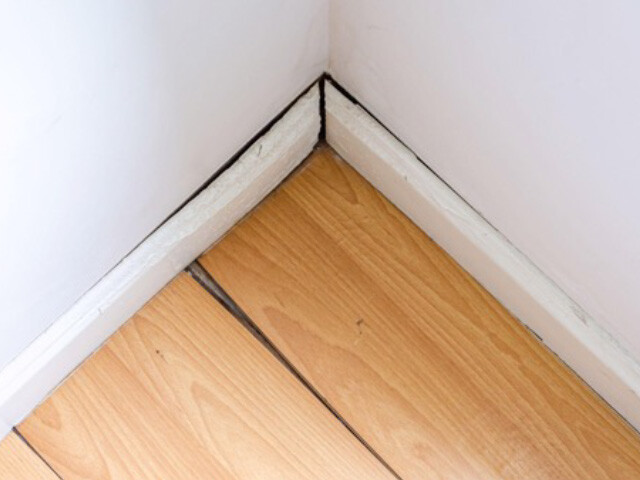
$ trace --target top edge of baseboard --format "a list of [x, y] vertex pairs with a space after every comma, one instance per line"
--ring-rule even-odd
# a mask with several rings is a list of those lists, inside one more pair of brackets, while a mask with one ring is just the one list
[[331, 82], [326, 82], [325, 91], [327, 141], [337, 152], [416, 224], [439, 244], [525, 325], [538, 335], [543, 342], [635, 427], [640, 430], [640, 363], [616, 342], [614, 338], [540, 269], [423, 163], [411, 150], [359, 105], [341, 93]]

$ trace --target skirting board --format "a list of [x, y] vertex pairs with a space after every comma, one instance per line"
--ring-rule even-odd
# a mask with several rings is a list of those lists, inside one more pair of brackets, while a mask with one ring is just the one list
[[363, 109], [352, 102], [327, 82], [325, 92], [326, 139], [330, 146], [442, 247], [510, 311], [542, 339], [544, 343], [636, 428], [640, 430], [640, 365], [621, 348], [595, 321], [499, 232], [422, 163], [417, 157]]
[[321, 125], [319, 87], [315, 85], [291, 107], [287, 113], [263, 136], [256, 141], [238, 160], [196, 197], [181, 209], [126, 257], [11, 363], [0, 372], [0, 439], [29, 414], [53, 389], [168, 282], [213, 243], [219, 239], [283, 180], [312, 150], [317, 143]]

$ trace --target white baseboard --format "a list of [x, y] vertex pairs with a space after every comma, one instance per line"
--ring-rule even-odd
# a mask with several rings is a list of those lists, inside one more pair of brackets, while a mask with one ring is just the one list
[[500, 233], [433, 173], [412, 153], [366, 112], [327, 83], [325, 87], [326, 131], [327, 141], [340, 155], [443, 248], [521, 321], [542, 338], [545, 344], [573, 369], [597, 392], [636, 428], [640, 430], [640, 365], [627, 353], [581, 308]]
[[270, 192], [310, 153], [317, 142], [320, 129], [319, 89], [317, 85], [295, 103], [279, 121], [227, 170], [202, 192], [173, 216], [125, 258], [13, 361], [0, 372], [0, 439], [22, 420], [68, 375], [168, 282], [214, 242], [219, 239]]

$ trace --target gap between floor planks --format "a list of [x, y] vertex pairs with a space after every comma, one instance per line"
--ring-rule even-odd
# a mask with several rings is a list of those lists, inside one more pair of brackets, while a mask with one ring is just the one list
[[12, 431], [0, 442], [0, 479], [13, 480], [33, 480], [37, 479], [48, 480], [55, 480], [60, 478], [30, 447], [16, 432]]
[[333, 415], [395, 478], [400, 479], [399, 475], [393, 469], [358, 433], [309, 382], [264, 334], [261, 330], [209, 274], [198, 261], [194, 261], [187, 269], [188, 273], [235, 317], [271, 354]]
[[17, 429], [63, 478], [154, 478], [288, 479], [361, 478], [394, 479], [393, 475], [229, 313], [188, 275], [183, 273], [177, 277], [123, 327]]

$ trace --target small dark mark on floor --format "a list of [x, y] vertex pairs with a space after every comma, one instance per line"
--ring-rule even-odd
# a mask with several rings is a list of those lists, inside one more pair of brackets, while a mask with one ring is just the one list
[[543, 344], [545, 343], [542, 337], [533, 330], [528, 326], [523, 324], [524, 327], [528, 330], [530, 334], [536, 338], [539, 342]]

